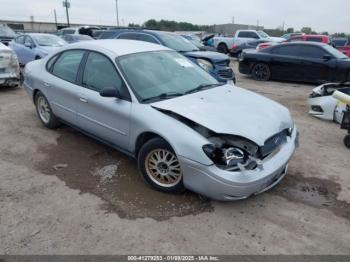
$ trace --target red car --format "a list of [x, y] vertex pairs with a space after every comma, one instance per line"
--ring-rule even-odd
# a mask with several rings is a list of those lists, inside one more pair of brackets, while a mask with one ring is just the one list
[[342, 52], [349, 57], [350, 57], [350, 39], [344, 38], [333, 38], [332, 41], [337, 49]]
[[326, 35], [300, 35], [302, 36], [297, 36], [293, 37], [286, 41], [287, 42], [303, 41], [314, 42], [324, 43], [327, 44], [332, 45], [331, 37]]

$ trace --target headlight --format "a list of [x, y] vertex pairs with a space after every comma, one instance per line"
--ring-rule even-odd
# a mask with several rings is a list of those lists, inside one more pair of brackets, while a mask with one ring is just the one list
[[197, 59], [197, 62], [204, 70], [208, 72], [213, 69], [213, 64], [210, 62], [204, 59]]
[[205, 153], [214, 163], [216, 165], [223, 168], [223, 169], [230, 170], [234, 171], [236, 168], [237, 172], [239, 170], [241, 165], [243, 166], [247, 161], [249, 158], [248, 153], [241, 149], [236, 147], [219, 148], [214, 145], [211, 144], [209, 145], [202, 146]]

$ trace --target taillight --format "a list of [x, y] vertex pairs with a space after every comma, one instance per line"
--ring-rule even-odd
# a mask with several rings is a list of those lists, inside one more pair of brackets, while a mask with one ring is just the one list
[[231, 48], [231, 49], [235, 49], [239, 46], [237, 44], [233, 44]]

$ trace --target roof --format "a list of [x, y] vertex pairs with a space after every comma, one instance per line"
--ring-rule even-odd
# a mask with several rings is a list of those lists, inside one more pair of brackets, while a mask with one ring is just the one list
[[284, 42], [279, 44], [278, 46], [283, 45], [288, 45], [299, 44], [303, 45], [318, 46], [327, 46], [328, 44], [320, 42], [304, 41], [293, 41], [291, 42]]
[[79, 48], [84, 49], [89, 49], [99, 51], [106, 50], [113, 53], [117, 56], [121, 56], [136, 53], [146, 52], [159, 51], [167, 51], [172, 50], [160, 45], [145, 42], [141, 41], [130, 40], [114, 39], [102, 39], [104, 40], [85, 41], [68, 45], [63, 49], [75, 49]]

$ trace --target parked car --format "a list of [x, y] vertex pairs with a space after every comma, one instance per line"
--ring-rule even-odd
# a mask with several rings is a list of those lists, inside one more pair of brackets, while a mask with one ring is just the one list
[[273, 42], [281, 42], [286, 40], [284, 38], [274, 37], [270, 37], [269, 35], [262, 31], [250, 30], [239, 30], [235, 33], [235, 37], [214, 37], [214, 47], [217, 48], [218, 52], [224, 53], [228, 53], [230, 49], [234, 44], [239, 45], [244, 43], [247, 42], [255, 40], [267, 40]]
[[214, 51], [215, 53], [216, 49], [215, 48], [210, 46], [206, 46], [201, 42], [200, 38], [195, 35], [188, 35], [182, 34], [180, 35], [189, 41], [199, 49], [199, 50], [204, 51]]
[[5, 24], [0, 24], [0, 43], [3, 43], [4, 45], [8, 45], [9, 42], [13, 40], [16, 36], [16, 33], [9, 27]]
[[342, 121], [346, 108], [346, 104], [341, 102], [333, 97], [334, 91], [343, 89], [350, 88], [350, 83], [328, 83], [317, 87], [313, 91], [310, 95], [308, 100], [309, 108], [309, 114], [315, 117], [325, 120], [334, 121], [340, 124]]
[[7, 86], [13, 87], [19, 85], [20, 77], [20, 72], [19, 65], [17, 57], [13, 51], [2, 43], [0, 41], [0, 87]]
[[67, 44], [64, 40], [54, 35], [48, 34], [31, 33], [29, 34], [24, 34], [17, 37], [9, 43], [9, 47], [14, 50], [19, 60], [20, 65], [23, 66], [29, 62], [43, 58], [51, 52]]
[[259, 51], [254, 51], [248, 50], [242, 54], [239, 64], [239, 71], [243, 74], [252, 75], [254, 79], [264, 81], [275, 79], [296, 81], [313, 82], [317, 83], [322, 82], [342, 82], [350, 80], [350, 59], [338, 50], [326, 44], [311, 42], [292, 42], [273, 46], [269, 48]]
[[101, 29], [100, 27], [92, 26], [82, 26], [78, 27], [69, 27], [58, 30], [57, 33], [58, 36], [62, 36], [67, 34], [71, 34], [80, 35], [78, 34], [84, 35], [88, 35], [92, 37], [95, 30], [97, 30]]
[[331, 37], [327, 35], [306, 35], [306, 34], [304, 35], [296, 36], [289, 39], [285, 42], [297, 42], [301, 41], [314, 42], [322, 43], [326, 44], [333, 45], [332, 40], [331, 42]]
[[333, 38], [332, 41], [337, 49], [342, 52], [349, 57], [350, 57], [350, 39], [346, 38]]
[[128, 154], [136, 159], [140, 171], [147, 182], [157, 190], [172, 193], [179, 193], [187, 189], [217, 200], [233, 200], [242, 199], [264, 192], [278, 184], [286, 174], [288, 163], [295, 151], [297, 140], [297, 131], [288, 109], [277, 103], [247, 90], [220, 83], [209, 74], [177, 52], [163, 46], [139, 41], [121, 40], [98, 40], [77, 43], [67, 46], [43, 59], [28, 64], [25, 69], [24, 89], [28, 92], [30, 98], [35, 104], [39, 119], [47, 128], [53, 128], [64, 122], [105, 143]]
[[267, 40], [252, 40], [254, 41], [245, 42], [239, 45], [235, 44], [232, 45], [230, 49], [230, 55], [234, 57], [239, 57], [241, 53], [245, 50], [252, 49], [256, 49], [259, 44], [270, 42]]
[[284, 34], [284, 35], [280, 37], [283, 38], [286, 40], [288, 40], [293, 37], [296, 37], [305, 35], [305, 33], [286, 33], [288, 34]]
[[216, 52], [202, 51], [183, 37], [173, 33], [160, 31], [137, 29], [120, 29], [118, 30], [110, 30], [106, 31], [102, 34], [100, 39], [125, 39], [143, 41], [151, 43], [158, 44], [165, 46], [179, 52], [195, 63], [199, 65], [208, 72], [220, 82], [226, 83], [227, 82], [235, 83], [236, 79], [232, 68], [229, 66], [230, 60], [228, 56]]
[[60, 37], [68, 43], [73, 43], [77, 42], [86, 41], [94, 40], [95, 39], [87, 35], [71, 34], [65, 34]]

